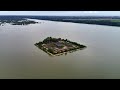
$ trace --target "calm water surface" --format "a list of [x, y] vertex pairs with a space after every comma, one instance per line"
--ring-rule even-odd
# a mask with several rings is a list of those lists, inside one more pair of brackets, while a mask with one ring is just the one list
[[[75, 23], [57, 22], [40, 20], [41, 24], [33, 24], [24, 26], [14, 25], [10, 25], [8, 24], [4, 26], [0, 26], [0, 78], [40, 78], [38, 79], [44, 78], [42, 79], [57, 78], [59, 79], [64, 78], [72, 79], [76, 78], [78, 79], [85, 78], [103, 78], [101, 79], [108, 78], [120, 78], [120, 27], [104, 26], [99, 25], [77, 24]], [[69, 53], [66, 55], [51, 57], [47, 54], [39, 49], [35, 46], [33, 45], [37, 42], [41, 41], [47, 37], [49, 37], [50, 36], [54, 37], [58, 38], [58, 37], [71, 40], [87, 46], [87, 48], [83, 50], [81, 50], [71, 53]]]

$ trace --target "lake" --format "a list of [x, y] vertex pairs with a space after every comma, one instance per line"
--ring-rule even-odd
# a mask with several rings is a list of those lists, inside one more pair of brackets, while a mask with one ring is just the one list
[[[98, 78], [101, 79], [105, 79], [120, 78], [120, 27], [106, 26], [99, 25], [81, 24], [76, 23], [60, 22], [38, 20], [36, 21], [42, 22], [41, 23], [22, 26], [20, 25], [11, 25], [7, 24], [3, 26], [0, 26], [0, 78], [27, 79], [94, 79]], [[69, 40], [88, 46], [84, 50], [80, 50], [72, 53], [68, 53], [67, 55], [63, 55], [54, 57], [51, 57], [47, 54], [41, 50], [37, 48], [34, 44], [50, 36], [53, 37], [58, 38], [69, 39]]]

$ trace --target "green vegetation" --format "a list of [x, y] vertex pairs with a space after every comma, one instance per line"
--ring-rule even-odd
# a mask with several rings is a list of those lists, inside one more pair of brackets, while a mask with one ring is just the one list
[[67, 20], [62, 20], [60, 21], [67, 22], [80, 23], [91, 24], [102, 25], [115, 26], [120, 26], [120, 19], [74, 19], [76, 20], [72, 19], [67, 19], [69, 20], [65, 19]]
[[58, 55], [62, 54], [66, 52], [73, 51], [77, 51], [75, 50], [86, 48], [86, 46], [79, 44], [75, 42], [72, 42], [66, 39], [56, 38], [48, 37], [41, 42], [35, 44], [35, 46], [36, 46], [47, 53], [51, 55]]
[[111, 20], [111, 22], [119, 22], [120, 24], [120, 19], [115, 19]]
[[39, 23], [37, 22], [28, 20], [25, 18], [33, 19], [46, 20], [55, 21], [68, 22], [79, 23], [92, 24], [101, 25], [116, 26], [120, 26], [120, 17], [118, 16], [119, 17], [115, 16], [0, 16], [0, 23], [1, 21], [0, 25], [3, 25], [5, 23], [9, 23], [13, 25], [25, 25]]

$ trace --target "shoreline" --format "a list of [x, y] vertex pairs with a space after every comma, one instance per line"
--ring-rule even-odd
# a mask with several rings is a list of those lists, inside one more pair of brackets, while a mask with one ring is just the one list
[[81, 50], [87, 47], [81, 48], [76, 49], [74, 50], [70, 50], [65, 52], [57, 53], [59, 54], [54, 54], [49, 52], [45, 49], [42, 47], [42, 48], [37, 45], [34, 46], [36, 46], [40, 49], [45, 52], [51, 56], [58, 56], [69, 53], [73, 53], [75, 51]]
[[34, 44], [36, 46], [40, 49], [47, 53], [48, 54], [52, 56], [59, 56], [63, 54], [67, 54], [68, 52], [71, 53], [78, 50], [81, 50], [87, 47], [87, 46], [80, 44], [79, 44], [75, 42], [69, 41], [71, 40], [66, 39], [56, 38], [48, 37], [41, 42]]

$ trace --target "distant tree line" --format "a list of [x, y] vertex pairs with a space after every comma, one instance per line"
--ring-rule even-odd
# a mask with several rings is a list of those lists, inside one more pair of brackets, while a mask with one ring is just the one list
[[103, 25], [116, 26], [120, 26], [120, 22], [114, 22], [111, 20], [60, 20], [64, 22], [68, 22], [81, 23], [90, 24]]
[[[17, 16], [13, 15], [15, 16], [0, 16], [0, 22], [5, 23], [13, 23], [13, 25], [24, 25], [34, 23], [32, 24], [36, 23], [33, 21], [32, 23], [31, 21], [27, 22], [23, 21], [25, 22], [19, 22], [17, 21], [24, 20], [26, 19], [24, 18], [36, 19], [43, 20], [58, 21], [68, 22], [81, 23], [92, 24], [105, 25], [116, 26], [120, 26], [120, 22], [112, 22], [112, 20], [117, 19], [119, 19], [120, 21], [120, 16]], [[105, 19], [103, 20], [98, 20], [100, 19]], [[97, 20], [94, 19], [99, 19]], [[87, 20], [84, 20], [85, 19]]]

